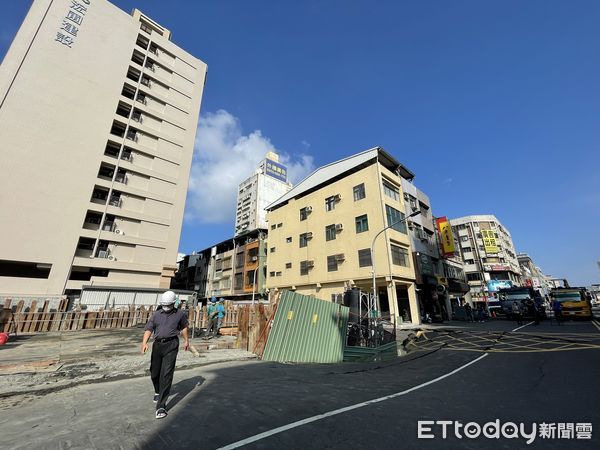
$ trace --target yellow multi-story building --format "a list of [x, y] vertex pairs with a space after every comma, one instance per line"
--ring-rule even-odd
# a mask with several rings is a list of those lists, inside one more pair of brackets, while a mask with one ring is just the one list
[[404, 215], [405, 210], [401, 180], [414, 178], [413, 174], [383, 149], [376, 147], [318, 169], [267, 208], [269, 227], [267, 262], [268, 272], [267, 289], [290, 290], [328, 300], [354, 286], [365, 292], [372, 293], [372, 261], [371, 248], [374, 237], [387, 226], [399, 222], [382, 233], [375, 241], [374, 252], [376, 282], [381, 312], [384, 317], [388, 315], [419, 323], [420, 317], [415, 290], [415, 272], [411, 257], [412, 251]]

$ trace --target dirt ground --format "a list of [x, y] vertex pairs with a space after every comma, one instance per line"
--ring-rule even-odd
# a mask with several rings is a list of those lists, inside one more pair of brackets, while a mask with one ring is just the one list
[[[33, 398], [80, 384], [92, 383], [144, 376], [148, 375], [150, 363], [150, 351], [143, 355], [139, 351], [143, 332], [142, 328], [125, 329], [87, 330], [72, 332], [60, 332], [12, 337], [8, 343], [0, 347], [0, 409], [11, 407]], [[256, 355], [236, 348], [235, 337], [220, 336], [208, 341], [197, 337], [190, 340], [194, 351], [185, 352], [181, 347], [177, 360], [177, 369], [189, 368], [221, 362], [254, 359]]]

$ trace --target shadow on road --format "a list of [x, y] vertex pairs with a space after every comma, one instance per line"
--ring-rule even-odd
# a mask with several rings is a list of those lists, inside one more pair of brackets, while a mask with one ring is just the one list
[[172, 397], [169, 400], [166, 405], [169, 410], [173, 408], [187, 396], [193, 389], [202, 385], [206, 380], [200, 376], [196, 376], [179, 382], [172, 387], [171, 392]]

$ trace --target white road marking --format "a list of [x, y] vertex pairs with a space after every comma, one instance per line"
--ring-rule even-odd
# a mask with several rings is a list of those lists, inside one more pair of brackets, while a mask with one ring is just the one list
[[357, 409], [366, 406], [399, 397], [435, 383], [455, 374], [488, 356], [488, 352], [456, 369], [434, 379], [400, 392], [353, 405], [331, 411], [288, 424], [250, 437], [233, 443], [220, 448], [219, 450], [226, 450], [238, 448], [243, 446], [266, 438], [303, 425], [333, 416]]
[[534, 323], [533, 321], [529, 323], [521, 326], [510, 331], [513, 332], [514, 332], [523, 328]]

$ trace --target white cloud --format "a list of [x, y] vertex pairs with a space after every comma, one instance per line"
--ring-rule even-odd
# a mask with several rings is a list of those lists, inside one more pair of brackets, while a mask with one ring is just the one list
[[267, 152], [272, 151], [280, 154], [280, 161], [288, 167], [288, 178], [294, 183], [302, 179], [315, 168], [312, 156], [305, 154], [291, 155], [277, 150], [268, 137], [264, 136], [260, 130], [255, 130], [247, 135], [243, 134], [239, 119], [223, 109], [214, 113], [204, 114], [198, 124], [192, 167], [190, 177], [186, 213], [186, 220], [204, 223], [233, 223], [235, 216], [237, 189], [240, 182], [252, 175]]

